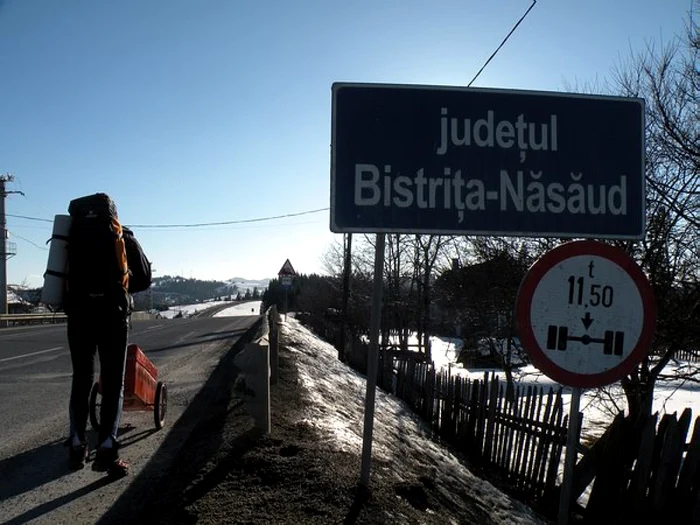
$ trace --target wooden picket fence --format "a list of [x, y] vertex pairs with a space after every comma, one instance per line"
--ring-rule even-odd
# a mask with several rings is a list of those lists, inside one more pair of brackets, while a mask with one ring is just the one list
[[681, 361], [695, 362], [700, 362], [700, 351], [696, 350], [680, 350], [675, 353], [674, 358]]
[[577, 465], [574, 472], [574, 483], [573, 499], [577, 498], [588, 485], [593, 482], [587, 505], [581, 512], [585, 524], [670, 523], [700, 524], [700, 417], [695, 420], [690, 441], [686, 442], [692, 417], [691, 411], [688, 407], [679, 418], [675, 414], [665, 414], [659, 422], [658, 414], [636, 424], [619, 415], [605, 433]]
[[451, 374], [447, 371], [436, 371], [432, 364], [417, 361], [392, 359], [394, 372], [392, 379], [385, 374], [379, 374], [381, 386], [406, 402], [417, 413], [429, 422], [435, 432], [465, 455], [472, 464], [480, 468], [491, 480], [507, 485], [509, 492], [534, 505], [552, 499], [568, 428], [568, 416], [564, 414], [561, 392], [532, 386], [522, 387], [516, 385], [509, 396], [506, 386], [496, 375], [485, 373], [482, 380], [473, 380]]
[[[384, 351], [380, 353], [378, 385], [403, 400], [430, 425], [436, 434], [461, 452], [482, 475], [552, 519], [557, 517], [560, 487], [556, 484], [566, 442], [568, 418], [564, 412], [560, 390], [515, 386], [509, 394], [505, 384], [492, 374], [484, 373], [483, 379], [471, 380], [445, 371], [437, 371], [423, 356], [413, 351], [409, 359], [401, 352]], [[700, 417], [691, 425], [691, 412], [688, 408], [679, 418], [675, 414], [657, 415], [635, 425], [620, 415], [590, 448], [580, 445], [580, 427], [576, 438], [578, 455], [572, 482], [571, 522], [590, 524], [663, 523], [700, 523]], [[575, 502], [589, 487], [590, 491], [584, 507]], [[676, 357], [693, 361], [694, 353]]]
[[[564, 412], [560, 390], [515, 385], [511, 393], [506, 393], [507, 385], [494, 374], [484, 373], [483, 379], [472, 380], [444, 371], [436, 371], [432, 364], [413, 359], [401, 359], [391, 356], [392, 374], [379, 374], [384, 388], [403, 400], [418, 414], [429, 423], [437, 435], [462, 452], [472, 465], [481, 469], [484, 476], [551, 518], [556, 518], [560, 487], [556, 484], [566, 442], [569, 418]], [[620, 414], [591, 448], [577, 447], [580, 454], [573, 475], [572, 517], [587, 524], [612, 523], [700, 523], [700, 416], [693, 423], [691, 409], [686, 409], [679, 418], [676, 414], [656, 415], [634, 425]], [[590, 486], [590, 492], [584, 508], [574, 503]], [[386, 364], [379, 369], [385, 371], [390, 367]]]

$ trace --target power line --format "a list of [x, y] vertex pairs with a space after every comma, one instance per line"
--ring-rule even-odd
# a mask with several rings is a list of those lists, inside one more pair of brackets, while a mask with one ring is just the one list
[[294, 217], [316, 213], [328, 210], [330, 208], [326, 207], [317, 209], [274, 216], [270, 216], [258, 218], [233, 220], [229, 221], [212, 222], [206, 223], [180, 224], [142, 225], [135, 224], [130, 226], [141, 228], [170, 228], [174, 227], [187, 228], [192, 228], [212, 226], [230, 225], [239, 224], [259, 222]]
[[486, 61], [479, 70], [466, 87], [470, 87], [477, 78], [485, 68], [500, 50], [506, 42], [529, 13], [535, 5], [537, 0], [532, 0], [532, 3], [526, 11], [517, 22], [506, 36], [501, 43]]
[[[302, 216], [329, 210], [329, 207], [325, 207], [316, 209], [274, 216], [268, 216], [256, 218], [214, 222], [202, 223], [176, 224], [129, 224], [128, 226], [136, 228], [147, 228], [151, 229], [166, 228], [194, 228], [216, 226], [242, 224], [260, 222]], [[53, 223], [53, 220], [14, 214], [7, 214], [8, 217], [18, 218], [35, 221]]]
[[45, 219], [41, 218], [19, 215], [9, 214], [9, 213], [5, 215], [8, 217], [21, 218], [23, 219], [36, 221], [52, 223], [54, 222], [53, 219]]
[[16, 233], [12, 232], [12, 237], [20, 239], [30, 244], [39, 249], [44, 251], [48, 251], [48, 248], [44, 246], [41, 246], [37, 244], [31, 240], [16, 234]]

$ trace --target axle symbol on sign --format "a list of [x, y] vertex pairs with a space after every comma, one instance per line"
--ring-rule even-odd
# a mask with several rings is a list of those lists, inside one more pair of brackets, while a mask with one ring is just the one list
[[568, 341], [576, 341], [581, 343], [586, 346], [592, 343], [603, 343], [603, 354], [610, 355], [622, 356], [623, 352], [624, 338], [624, 332], [620, 331], [605, 330], [603, 339], [591, 337], [587, 334], [580, 336], [568, 335], [568, 326], [561, 326], [549, 325], [547, 335], [546, 348], [549, 350], [557, 350], [564, 351], [567, 349]]

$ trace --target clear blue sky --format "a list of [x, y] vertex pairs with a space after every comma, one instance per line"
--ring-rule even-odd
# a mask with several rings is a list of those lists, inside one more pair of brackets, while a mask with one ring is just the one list
[[[332, 240], [328, 211], [263, 222], [212, 227], [152, 229], [143, 226], [234, 221], [289, 214], [329, 207], [331, 84], [336, 81], [466, 85], [528, 7], [529, 0], [435, 0], [288, 1], [250, 0], [123, 0], [116, 2], [33, 0], [0, 0], [0, 173], [10, 172], [16, 179], [6, 189], [25, 193], [6, 197], [7, 225], [18, 254], [7, 261], [8, 283], [42, 285], [53, 216], [66, 213], [70, 199], [103, 190], [116, 200], [122, 222], [132, 226], [154, 264], [157, 273], [209, 279], [274, 277], [287, 257], [299, 273], [321, 272], [320, 258]], [[691, 0], [540, 0], [512, 37], [477, 80], [474, 87], [563, 91], [570, 85], [590, 85], [610, 77], [613, 67], [649, 41], [668, 41], [683, 28]]]

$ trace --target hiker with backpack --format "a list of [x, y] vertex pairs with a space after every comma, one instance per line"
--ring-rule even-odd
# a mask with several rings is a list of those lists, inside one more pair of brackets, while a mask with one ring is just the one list
[[127, 350], [128, 321], [133, 307], [131, 294], [150, 287], [150, 265], [133, 233], [120, 224], [115, 203], [107, 194], [98, 193], [71, 200], [68, 209], [71, 221], [67, 244], [68, 262], [64, 307], [67, 318], [67, 335], [73, 370], [69, 410], [70, 436], [68, 440], [70, 465], [73, 470], [83, 468], [89, 456], [89, 448], [86, 438], [90, 391], [94, 380], [95, 353], [99, 354], [102, 401], [96, 453], [92, 470], [103, 471], [114, 477], [121, 477], [128, 473], [128, 464], [119, 457], [117, 436], [123, 403], [124, 378]]

